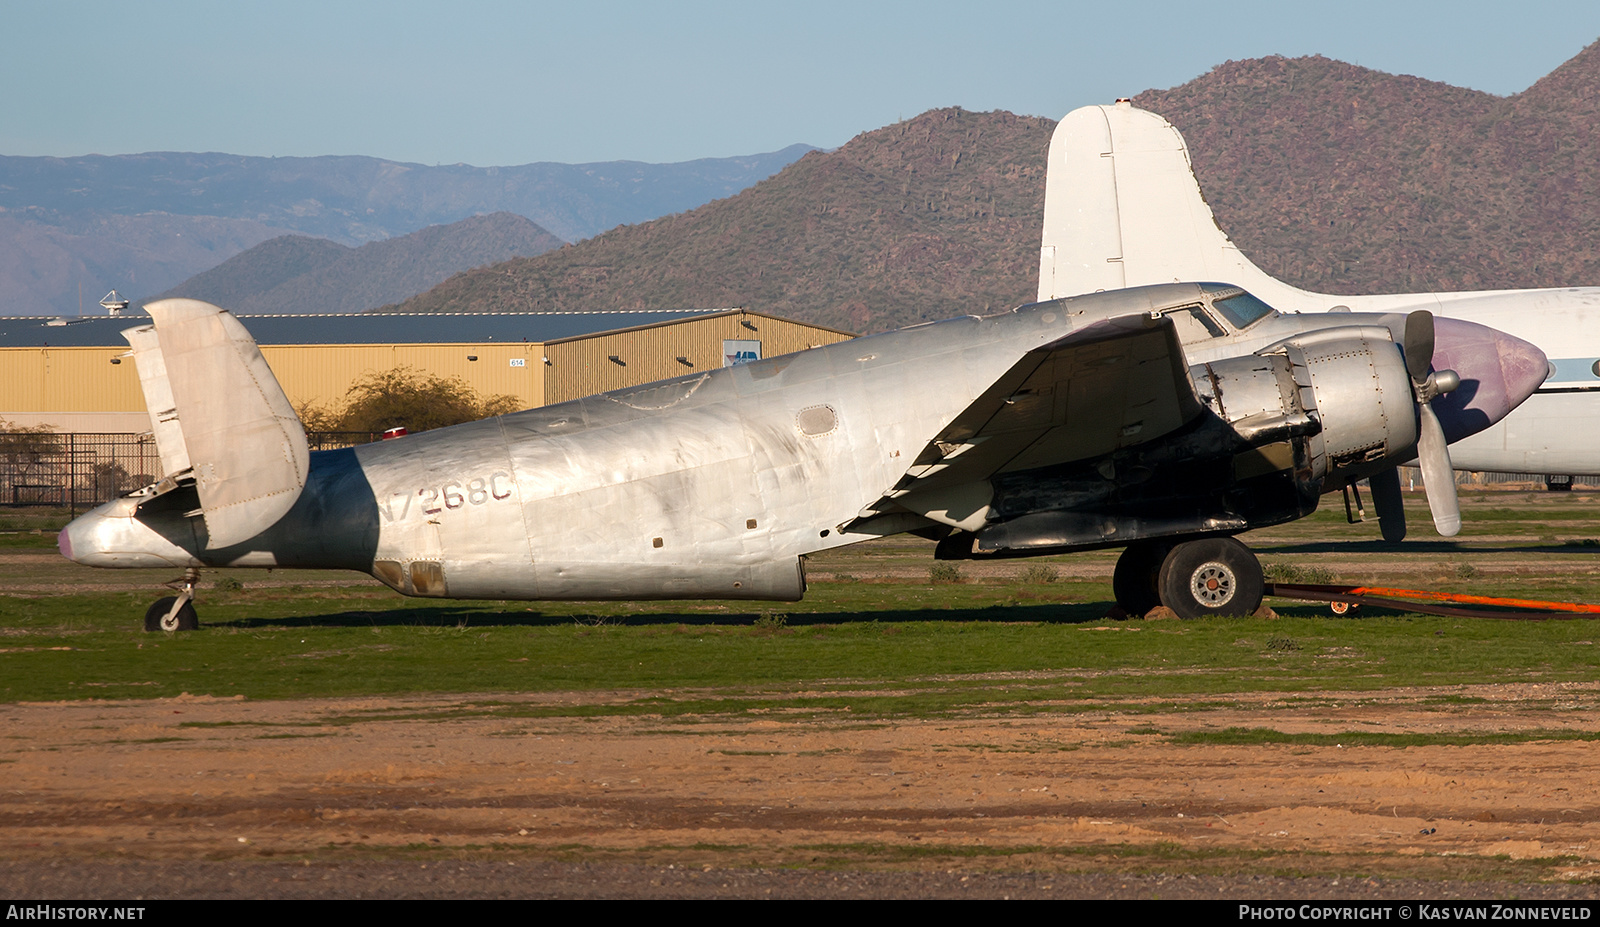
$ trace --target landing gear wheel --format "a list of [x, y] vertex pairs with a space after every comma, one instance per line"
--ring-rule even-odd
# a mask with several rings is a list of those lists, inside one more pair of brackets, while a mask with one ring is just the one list
[[1113, 575], [1113, 590], [1116, 604], [1131, 617], [1141, 617], [1161, 603], [1159, 588], [1159, 575], [1162, 564], [1170, 549], [1170, 545], [1153, 541], [1137, 541], [1127, 547], [1117, 561]]
[[1189, 619], [1205, 616], [1244, 616], [1255, 612], [1261, 604], [1264, 592], [1264, 580], [1259, 561], [1247, 546], [1231, 538], [1211, 538], [1181, 543], [1175, 546], [1162, 563], [1158, 579], [1161, 603], [1172, 609], [1180, 618]]
[[1343, 616], [1354, 612], [1359, 608], [1359, 604], [1339, 601], [1329, 602], [1331, 612], [1339, 616]]
[[196, 612], [191, 602], [185, 601], [175, 615], [171, 614], [172, 608], [178, 597], [168, 596], [160, 599], [150, 606], [145, 615], [144, 628], [147, 632], [168, 632], [197, 630], [199, 626]]

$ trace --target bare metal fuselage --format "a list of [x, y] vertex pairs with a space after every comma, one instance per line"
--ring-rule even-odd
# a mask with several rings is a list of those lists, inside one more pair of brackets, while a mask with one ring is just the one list
[[[375, 444], [312, 454], [309, 478], [295, 505], [275, 524], [241, 544], [208, 549], [204, 522], [179, 499], [137, 510], [138, 494], [114, 501], [74, 522], [62, 535], [63, 554], [94, 566], [231, 566], [345, 568], [371, 573], [406, 594], [463, 598], [564, 599], [709, 597], [792, 600], [804, 592], [803, 555], [900, 531], [939, 527], [939, 521], [916, 512], [864, 513], [863, 507], [884, 496], [935, 436], [1026, 353], [1094, 322], [1143, 314], [1193, 300], [1199, 288], [1186, 284], [1113, 292], [1027, 306], [998, 316], [949, 320]], [[1326, 316], [1271, 316], [1244, 330], [1184, 344], [1188, 364], [1244, 355], [1294, 334], [1330, 325], [1395, 327], [1400, 317], [1352, 314], [1332, 320]]]

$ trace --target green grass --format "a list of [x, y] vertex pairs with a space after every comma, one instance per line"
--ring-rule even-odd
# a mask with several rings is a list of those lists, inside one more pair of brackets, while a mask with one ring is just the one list
[[[622, 689], [716, 690], [716, 698], [674, 695], [669, 706], [643, 699], [588, 711], [677, 714], [759, 710], [848, 711], [882, 716], [937, 715], [984, 705], [995, 712], [1028, 712], [1138, 694], [1158, 698], [1202, 698], [1230, 692], [1376, 688], [1540, 679], [1549, 682], [1594, 679], [1600, 628], [1583, 621], [1516, 623], [1413, 616], [1291, 617], [1268, 623], [1244, 618], [1187, 622], [1103, 622], [1089, 616], [1100, 609], [1066, 603], [1002, 604], [1012, 593], [1006, 586], [948, 585], [946, 602], [918, 604], [925, 588], [907, 584], [843, 584], [819, 586], [807, 602], [788, 606], [782, 621], [744, 606], [531, 607], [512, 603], [420, 603], [365, 590], [301, 597], [222, 595], [203, 606], [204, 629], [178, 636], [150, 635], [127, 626], [145, 598], [132, 592], [8, 601], [10, 636], [0, 641], [0, 700], [170, 696], [185, 693], [257, 698], [463, 692], [515, 692]], [[830, 693], [864, 683], [898, 692], [868, 697]], [[861, 587], [881, 598], [874, 610], [860, 602]], [[610, 621], [586, 623], [598, 610]]]
[[[963, 567], [961, 582], [930, 582], [931, 543], [900, 537], [830, 552], [810, 560], [814, 582], [804, 602], [524, 603], [406, 599], [354, 573], [209, 571], [201, 585], [201, 631], [175, 636], [143, 633], [138, 620], [175, 571], [95, 571], [25, 550], [0, 563], [0, 661], [0, 700], [167, 697], [182, 693], [270, 698], [408, 694], [641, 690], [661, 696], [571, 707], [518, 705], [525, 718], [570, 713], [656, 714], [677, 719], [767, 711], [858, 719], [1088, 710], [1103, 700], [1142, 698], [1185, 704], [1242, 692], [1307, 693], [1516, 681], [1595, 680], [1600, 628], [1590, 621], [1509, 622], [1402, 615], [1369, 609], [1356, 618], [1334, 618], [1322, 605], [1271, 600], [1280, 620], [1106, 621], [1115, 551]], [[1466, 506], [1467, 523], [1492, 527], [1495, 542], [1457, 542], [1428, 537], [1422, 500], [1410, 499], [1416, 538], [1398, 552], [1374, 540], [1372, 525], [1348, 526], [1334, 509], [1248, 537], [1277, 575], [1579, 601], [1593, 599], [1600, 587], [1600, 549], [1549, 539], [1552, 522], [1578, 527], [1580, 536], [1600, 534], [1600, 514], [1587, 494], [1504, 493]], [[17, 530], [48, 529], [50, 519], [26, 513]], [[481, 705], [471, 710], [500, 713], [512, 708]]]

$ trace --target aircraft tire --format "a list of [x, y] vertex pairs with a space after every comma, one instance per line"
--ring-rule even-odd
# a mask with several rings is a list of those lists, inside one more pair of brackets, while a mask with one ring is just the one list
[[1246, 545], [1232, 538], [1209, 538], [1177, 544], [1167, 555], [1160, 568], [1159, 581], [1161, 603], [1172, 609], [1180, 618], [1191, 619], [1206, 616], [1247, 616], [1259, 609], [1264, 593], [1264, 579], [1258, 559]]
[[1161, 542], [1144, 540], [1132, 543], [1125, 549], [1116, 562], [1112, 579], [1114, 596], [1117, 606], [1131, 617], [1142, 617], [1161, 603], [1159, 584], [1160, 570], [1171, 546]]
[[164, 627], [163, 623], [176, 600], [177, 596], [168, 596], [159, 599], [149, 607], [145, 615], [144, 628], [145, 632], [178, 631], [193, 631], [199, 628], [197, 614], [191, 602], [185, 602], [178, 612], [170, 627]]

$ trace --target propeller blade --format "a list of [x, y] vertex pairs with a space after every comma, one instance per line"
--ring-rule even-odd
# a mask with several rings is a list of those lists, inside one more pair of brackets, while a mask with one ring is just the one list
[[1398, 468], [1392, 468], [1371, 476], [1369, 482], [1383, 537], [1386, 542], [1397, 543], [1405, 538], [1407, 529]]
[[1453, 471], [1443, 430], [1429, 403], [1418, 403], [1420, 432], [1417, 448], [1418, 462], [1423, 474], [1428, 502], [1437, 531], [1441, 536], [1454, 537], [1459, 531], [1462, 524]]
[[1417, 310], [1407, 314], [1403, 346], [1408, 373], [1414, 382], [1421, 383], [1427, 376], [1433, 357], [1435, 345], [1434, 316], [1427, 310]]

